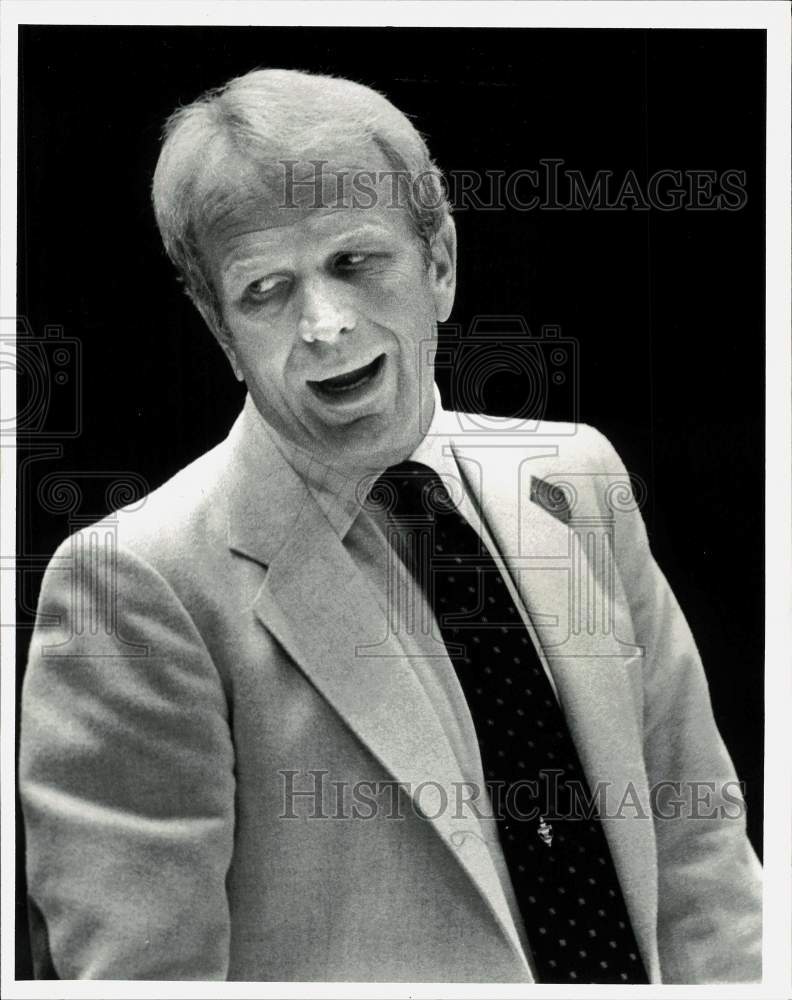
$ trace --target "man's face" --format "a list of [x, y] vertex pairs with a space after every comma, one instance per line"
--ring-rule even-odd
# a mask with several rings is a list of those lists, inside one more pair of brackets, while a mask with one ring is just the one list
[[[428, 266], [405, 208], [394, 206], [389, 180], [380, 187], [374, 207], [353, 206], [349, 197], [328, 207], [279, 207], [265, 188], [242, 169], [237, 193], [223, 205], [201, 241], [221, 307], [229, 339], [223, 346], [265, 420], [282, 436], [304, 448], [329, 465], [351, 471], [377, 469], [404, 459], [418, 443], [430, 420], [433, 404], [433, 375], [426, 351], [436, 335], [436, 322], [446, 320], [453, 300], [455, 267], [453, 228], [438, 239]], [[386, 170], [385, 161], [370, 153], [342, 159], [363, 169]]]

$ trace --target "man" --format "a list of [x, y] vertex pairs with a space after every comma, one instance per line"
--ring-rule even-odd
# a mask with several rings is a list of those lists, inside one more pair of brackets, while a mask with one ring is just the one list
[[350, 81], [266, 69], [250, 73], [177, 112], [170, 121], [154, 181], [154, 208], [166, 248], [249, 397], [228, 438], [138, 504], [67, 540], [45, 575], [23, 697], [20, 779], [27, 831], [30, 904], [54, 974], [63, 978], [422, 981], [671, 982], [756, 981], [760, 976], [760, 887], [733, 768], [713, 721], [703, 672], [688, 626], [652, 557], [623, 466], [606, 440], [590, 427], [545, 423], [525, 427], [443, 411], [428, 364], [437, 324], [449, 318], [455, 289], [457, 243], [438, 174], [418, 133], [385, 98]]

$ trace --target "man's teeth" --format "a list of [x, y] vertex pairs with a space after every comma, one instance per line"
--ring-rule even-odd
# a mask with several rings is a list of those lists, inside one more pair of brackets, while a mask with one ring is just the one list
[[379, 358], [372, 363], [344, 374], [316, 383], [321, 390], [330, 393], [342, 393], [361, 386], [375, 375], [379, 367]]

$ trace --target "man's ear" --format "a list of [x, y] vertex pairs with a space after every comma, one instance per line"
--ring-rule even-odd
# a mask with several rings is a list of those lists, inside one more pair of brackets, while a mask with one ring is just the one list
[[437, 322], [446, 322], [451, 312], [455, 296], [456, 280], [456, 233], [455, 226], [450, 214], [446, 214], [445, 218], [432, 243], [431, 254], [430, 272]]
[[244, 374], [238, 363], [235, 352], [230, 340], [217, 334], [215, 334], [231, 366], [237, 381], [244, 382]]
[[225, 328], [222, 318], [218, 319], [210, 309], [191, 295], [190, 297], [214, 337], [228, 359], [235, 377], [240, 382], [244, 382], [244, 375], [239, 365], [233, 345], [231, 335]]

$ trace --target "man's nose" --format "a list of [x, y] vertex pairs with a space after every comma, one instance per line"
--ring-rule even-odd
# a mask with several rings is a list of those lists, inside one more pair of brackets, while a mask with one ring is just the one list
[[308, 343], [319, 341], [332, 344], [344, 333], [352, 331], [355, 327], [355, 318], [351, 307], [339, 289], [333, 288], [331, 282], [319, 279], [306, 283], [303, 290], [301, 312], [298, 324], [298, 331], [301, 338]]

